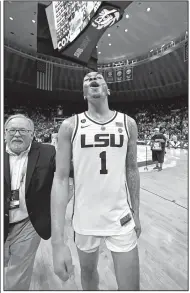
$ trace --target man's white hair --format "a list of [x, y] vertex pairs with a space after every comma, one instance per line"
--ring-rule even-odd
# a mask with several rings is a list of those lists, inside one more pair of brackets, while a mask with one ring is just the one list
[[34, 132], [34, 124], [32, 120], [26, 116], [22, 114], [14, 114], [16, 115], [11, 115], [6, 121], [4, 127], [5, 125], [5, 131], [7, 128], [7, 126], [10, 121], [16, 118], [22, 118], [26, 120], [28, 123], [29, 121], [30, 126], [32, 131]]

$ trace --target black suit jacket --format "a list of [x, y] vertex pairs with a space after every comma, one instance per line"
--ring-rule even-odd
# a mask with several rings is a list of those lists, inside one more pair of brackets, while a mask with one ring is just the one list
[[[51, 226], [50, 203], [50, 198], [52, 183], [54, 175], [55, 167], [55, 150], [54, 146], [49, 145], [36, 142], [33, 142], [30, 151], [28, 155], [28, 161], [26, 177], [25, 190], [25, 196], [26, 204], [30, 220], [36, 231], [42, 238], [48, 240], [51, 236]], [[11, 190], [10, 171], [9, 159], [9, 155], [5, 149], [4, 164], [4, 236], [5, 242], [8, 235], [9, 227], [9, 206]]]

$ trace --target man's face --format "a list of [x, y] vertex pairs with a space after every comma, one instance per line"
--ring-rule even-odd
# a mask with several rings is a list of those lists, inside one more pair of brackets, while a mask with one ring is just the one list
[[109, 96], [109, 91], [106, 83], [102, 75], [96, 72], [90, 72], [92, 73], [88, 73], [84, 78], [83, 85], [84, 98], [85, 97], [88, 99], [86, 100], [91, 100], [103, 98], [107, 98], [108, 94]]
[[[19, 154], [27, 149], [31, 143], [33, 138], [33, 131], [30, 124], [28, 120], [23, 118], [13, 118], [13, 119], [9, 121], [8, 125], [6, 127], [5, 134], [5, 138], [8, 146], [12, 152]], [[18, 131], [15, 132], [15, 130], [20, 130], [20, 132]]]

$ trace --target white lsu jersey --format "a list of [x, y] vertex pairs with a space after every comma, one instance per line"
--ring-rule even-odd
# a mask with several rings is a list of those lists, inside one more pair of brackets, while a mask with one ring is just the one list
[[126, 179], [126, 159], [129, 134], [127, 123], [127, 115], [119, 112], [114, 112], [113, 116], [109, 121], [102, 123], [95, 121], [85, 112], [75, 116], [75, 127], [72, 138], [72, 149], [74, 172], [74, 190], [75, 188], [74, 201], [73, 226], [75, 232], [84, 235], [92, 235], [103, 236], [120, 235], [126, 233], [127, 226], [130, 232], [135, 226], [133, 218], [125, 226], [121, 226], [120, 219], [130, 213], [132, 215], [129, 202], [130, 200]]

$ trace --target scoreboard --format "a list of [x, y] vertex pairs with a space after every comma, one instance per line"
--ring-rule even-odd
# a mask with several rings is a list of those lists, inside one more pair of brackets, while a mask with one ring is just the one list
[[71, 43], [73, 42], [89, 23], [92, 18], [97, 11], [100, 6], [102, 2], [100, 1], [53, 1], [46, 9], [47, 19], [48, 19], [50, 31], [54, 48], [60, 51], [67, 47]]

